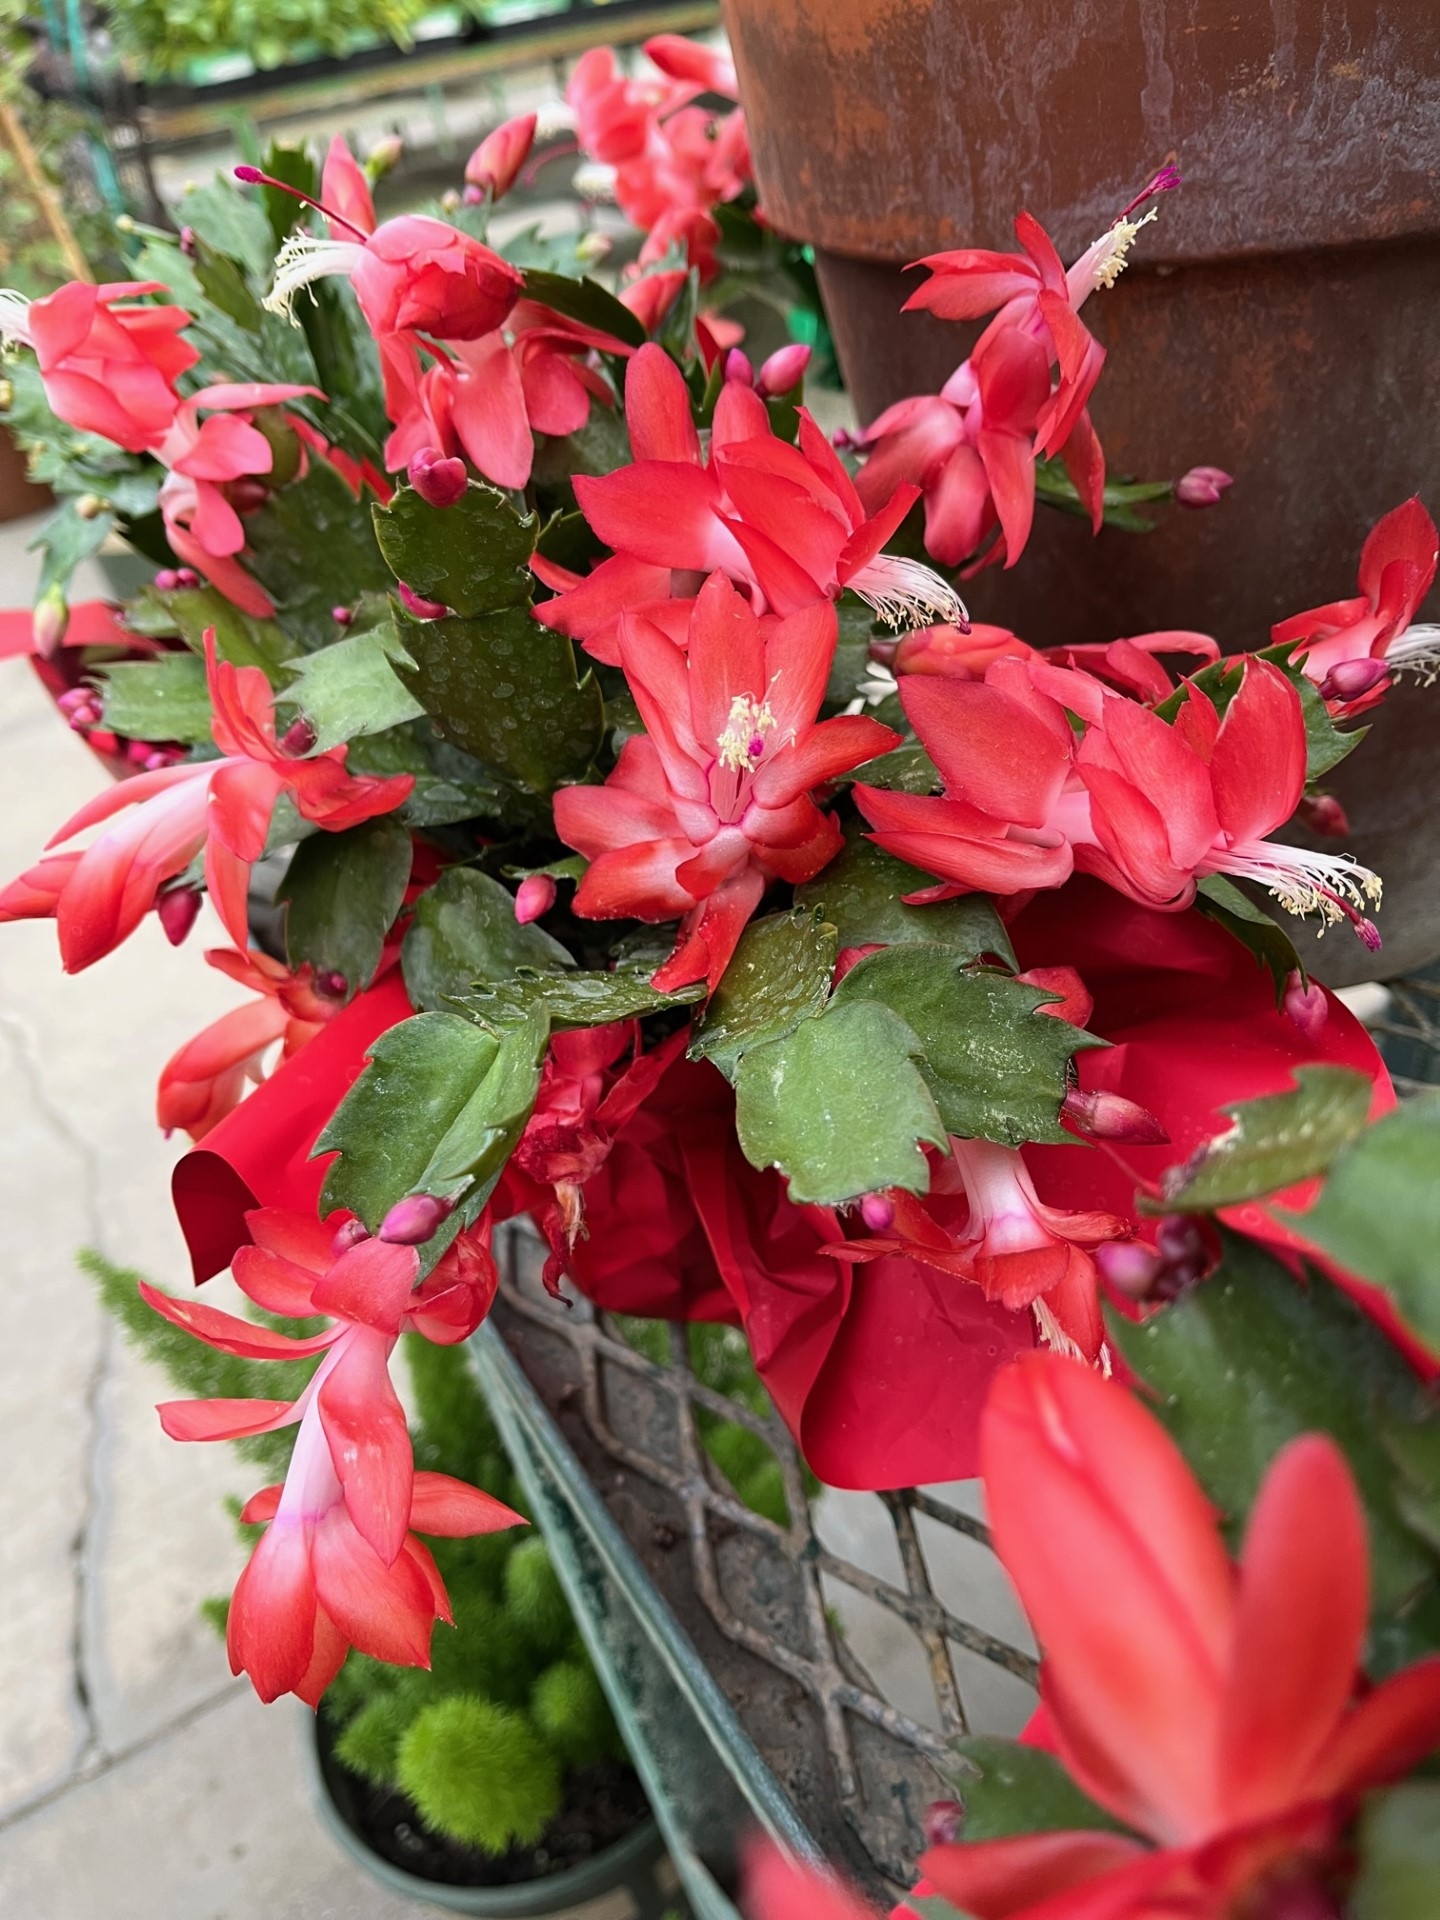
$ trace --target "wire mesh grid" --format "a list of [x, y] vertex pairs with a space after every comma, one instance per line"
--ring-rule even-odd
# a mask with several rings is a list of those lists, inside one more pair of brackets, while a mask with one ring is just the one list
[[1386, 1003], [1366, 1020], [1391, 1073], [1396, 1090], [1402, 1098], [1433, 1088], [1440, 1082], [1440, 963], [1417, 972], [1385, 983]]
[[[573, 1429], [578, 1418], [609, 1475], [588, 1463], [603, 1497], [643, 1555], [670, 1557], [683, 1545], [691, 1588], [723, 1642], [756, 1658], [791, 1683], [784, 1709], [753, 1673], [701, 1649], [753, 1739], [797, 1800], [797, 1811], [817, 1835], [834, 1809], [860, 1842], [872, 1877], [899, 1883], [914, 1867], [925, 1804], [951, 1790], [933, 1763], [945, 1760], [951, 1739], [973, 1731], [999, 1731], [990, 1676], [1004, 1676], [1011, 1696], [999, 1716], [1012, 1732], [1031, 1706], [1037, 1666], [1004, 1583], [984, 1523], [961, 1505], [969, 1489], [904, 1489], [877, 1495], [818, 1495], [788, 1431], [766, 1400], [743, 1404], [697, 1376], [685, 1327], [658, 1327], [665, 1357], [637, 1349], [630, 1324], [577, 1298], [567, 1307], [539, 1286], [537, 1242], [522, 1228], [509, 1239], [496, 1324], [542, 1394]], [[784, 1522], [742, 1501], [706, 1448], [706, 1422], [738, 1426], [769, 1449], [783, 1493]], [[773, 1738], [779, 1718], [792, 1734], [799, 1701], [817, 1721], [825, 1766], [796, 1766], [787, 1740]], [[957, 1547], [972, 1559], [955, 1600]], [[664, 1500], [635, 1502], [635, 1479]], [[1011, 1637], [974, 1615], [998, 1612]], [[875, 1515], [883, 1515], [887, 1538], [876, 1539]]]

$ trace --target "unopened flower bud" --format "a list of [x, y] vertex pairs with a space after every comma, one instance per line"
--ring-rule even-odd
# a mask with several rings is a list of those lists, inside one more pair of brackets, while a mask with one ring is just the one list
[[226, 492], [232, 506], [242, 515], [253, 514], [266, 504], [270, 490], [262, 480], [253, 476], [242, 476], [228, 483]]
[[765, 397], [778, 397], [792, 392], [804, 377], [812, 357], [812, 347], [802, 343], [793, 343], [770, 354], [762, 364], [756, 382], [757, 390]]
[[515, 918], [518, 923], [526, 924], [539, 918], [553, 906], [557, 893], [557, 886], [553, 877], [545, 874], [530, 874], [521, 881], [515, 896]]
[[931, 1803], [924, 1811], [922, 1826], [927, 1847], [954, 1845], [960, 1832], [964, 1815], [963, 1805], [958, 1800], [946, 1799]]
[[873, 1192], [862, 1197], [860, 1208], [862, 1218], [867, 1228], [874, 1233], [885, 1233], [893, 1226], [895, 1215], [894, 1203], [885, 1193]]
[[180, 587], [179, 575], [175, 569], [163, 568], [156, 573], [154, 582], [155, 588], [162, 593], [175, 591]]
[[464, 205], [476, 205], [483, 204], [485, 197], [484, 189], [473, 184], [468, 184], [462, 189], [461, 198]]
[[0, 379], [0, 412], [8, 413], [13, 406], [15, 395], [13, 382], [8, 379]]
[[348, 627], [354, 621], [354, 613], [351, 608], [343, 606], [336, 606], [331, 609], [332, 620], [341, 627]]
[[192, 227], [187, 225], [180, 228], [179, 239], [179, 245], [182, 255], [188, 258], [194, 258], [197, 252], [197, 238]]
[[49, 659], [57, 652], [64, 638], [69, 622], [69, 608], [63, 590], [57, 585], [51, 585], [35, 604], [32, 616], [32, 638], [35, 651], [43, 658]]
[[1175, 498], [1181, 505], [1191, 508], [1204, 508], [1218, 503], [1222, 495], [1233, 483], [1233, 477], [1221, 469], [1211, 466], [1198, 466], [1188, 471], [1175, 485]]
[[81, 495], [75, 502], [75, 512], [82, 520], [91, 521], [98, 517], [106, 509], [107, 503], [99, 496], [91, 492]]
[[143, 770], [151, 772], [162, 770], [177, 763], [176, 757], [171, 751], [162, 748], [147, 751], [141, 763]]
[[279, 751], [288, 757], [301, 758], [311, 752], [319, 736], [313, 721], [306, 715], [300, 714], [291, 723], [278, 742]]
[[1158, 1118], [1138, 1103], [1117, 1094], [1105, 1091], [1088, 1092], [1074, 1087], [1067, 1092], [1062, 1105], [1062, 1115], [1093, 1138], [1122, 1142], [1133, 1145], [1151, 1145], [1167, 1143], [1170, 1137]]
[[200, 910], [201, 894], [196, 888], [179, 885], [161, 893], [157, 899], [155, 909], [157, 917], [169, 943], [177, 947], [184, 941], [194, 924]]
[[450, 611], [446, 605], [425, 598], [414, 591], [407, 583], [400, 581], [397, 585], [397, 593], [403, 607], [417, 620], [430, 621], [445, 617]]
[[1370, 691], [1386, 679], [1389, 669], [1384, 658], [1365, 657], [1340, 661], [1331, 668], [1319, 686], [1319, 691], [1323, 699], [1345, 702], [1357, 699]]
[[1308, 1041], [1317, 1042], [1328, 1024], [1329, 1006], [1324, 990], [1317, 981], [1307, 983], [1298, 969], [1289, 974], [1283, 997], [1284, 1012], [1291, 1022]]
[[199, 588], [201, 584], [200, 576], [193, 568], [183, 566], [176, 571], [176, 578], [177, 586], [184, 590], [193, 590]]
[[454, 1201], [427, 1194], [413, 1194], [398, 1202], [389, 1210], [381, 1224], [377, 1237], [388, 1244], [419, 1245], [430, 1239], [454, 1209]]
[[69, 719], [78, 711], [88, 709], [95, 704], [95, 695], [93, 689], [86, 687], [77, 687], [68, 690], [58, 696], [56, 704], [61, 712]]
[[1123, 1297], [1135, 1302], [1148, 1300], [1164, 1263], [1156, 1250], [1137, 1240], [1108, 1241], [1095, 1248], [1094, 1258], [1101, 1277], [1108, 1286]]
[[1351, 837], [1352, 829], [1343, 805], [1333, 795], [1315, 795], [1302, 798], [1298, 810], [1298, 818], [1311, 832], [1324, 837], [1342, 839]]
[[1171, 1297], [1201, 1278], [1212, 1264], [1210, 1249], [1198, 1220], [1188, 1214], [1165, 1215], [1160, 1221], [1157, 1233], [1157, 1245], [1164, 1264], [1164, 1271], [1158, 1280], [1166, 1298]]
[[531, 113], [510, 119], [487, 135], [473, 151], [465, 167], [465, 180], [483, 198], [487, 190], [493, 201], [501, 198], [513, 185], [532, 148], [537, 128], [537, 114]]
[[468, 485], [468, 476], [465, 462], [457, 457], [444, 457], [435, 447], [423, 447], [411, 458], [407, 470], [408, 483], [428, 505], [440, 509], [452, 507], [464, 496]]
[[372, 184], [392, 171], [403, 155], [404, 143], [402, 136], [396, 132], [381, 139], [371, 150], [364, 163], [364, 171]]
[[613, 241], [609, 236], [597, 230], [593, 230], [578, 241], [575, 247], [575, 254], [578, 261], [586, 265], [592, 265], [607, 259], [613, 250]]
[[322, 969], [315, 976], [313, 984], [317, 993], [326, 998], [338, 1000], [344, 1000], [348, 991], [348, 982], [344, 973], [334, 969]]
[[456, 212], [462, 203], [461, 195], [455, 188], [445, 189], [440, 200], [440, 204], [443, 211], [449, 213]]
[[370, 1238], [368, 1230], [360, 1219], [352, 1218], [340, 1225], [332, 1239], [331, 1248], [332, 1259], [338, 1259], [356, 1245]]
[[755, 377], [753, 365], [749, 358], [739, 347], [730, 349], [726, 355], [724, 363], [724, 380], [728, 383], [735, 383], [748, 387], [754, 387]]
[[[129, 764], [139, 769], [147, 770], [147, 763], [151, 758], [154, 751], [148, 742], [137, 740], [130, 740], [125, 751], [125, 758]], [[164, 764], [162, 755], [161, 764]]]

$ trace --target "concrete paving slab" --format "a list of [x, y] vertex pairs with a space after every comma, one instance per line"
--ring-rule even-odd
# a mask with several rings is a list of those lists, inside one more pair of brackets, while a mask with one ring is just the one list
[[0, 1830], [0, 1912], [19, 1920], [270, 1920], [433, 1920], [436, 1909], [407, 1901], [380, 1887], [341, 1854], [313, 1814], [299, 1761], [298, 1713], [287, 1704], [265, 1709], [247, 1692], [239, 1692], [193, 1717], [163, 1740], [140, 1749]]

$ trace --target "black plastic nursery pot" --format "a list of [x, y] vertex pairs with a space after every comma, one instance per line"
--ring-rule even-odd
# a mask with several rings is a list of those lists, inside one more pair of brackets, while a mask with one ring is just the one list
[[322, 1823], [341, 1848], [378, 1882], [408, 1899], [453, 1913], [484, 1916], [489, 1920], [540, 1920], [563, 1913], [587, 1920], [658, 1920], [677, 1909], [677, 1880], [657, 1821], [647, 1812], [629, 1832], [577, 1864], [534, 1878], [493, 1885], [452, 1885], [414, 1872], [381, 1854], [362, 1831], [363, 1786], [333, 1758], [323, 1716], [306, 1711], [300, 1730], [302, 1757]]

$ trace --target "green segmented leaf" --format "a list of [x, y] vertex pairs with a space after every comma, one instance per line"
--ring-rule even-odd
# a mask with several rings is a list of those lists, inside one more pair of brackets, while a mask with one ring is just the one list
[[1214, 1210], [1282, 1189], [1324, 1170], [1365, 1124], [1374, 1090], [1369, 1075], [1353, 1069], [1324, 1065], [1296, 1066], [1292, 1090], [1222, 1107], [1219, 1111], [1234, 1121], [1231, 1130], [1213, 1139], [1183, 1164], [1169, 1169], [1162, 1184], [1161, 1202], [1165, 1210], [1191, 1212]]
[[692, 1058], [708, 1058], [733, 1081], [741, 1055], [753, 1047], [783, 1036], [823, 1007], [829, 992], [837, 948], [836, 930], [815, 912], [801, 907], [755, 921], [747, 927], [694, 1035], [689, 1051]]

